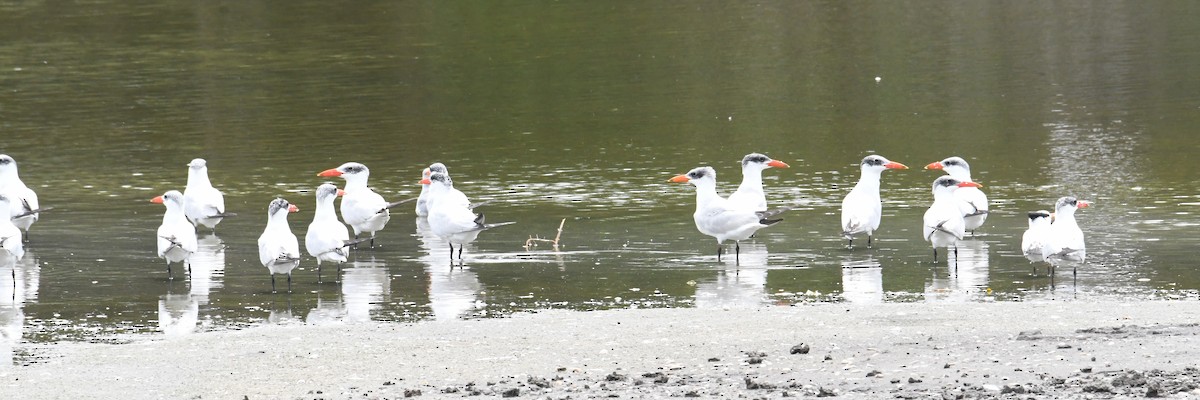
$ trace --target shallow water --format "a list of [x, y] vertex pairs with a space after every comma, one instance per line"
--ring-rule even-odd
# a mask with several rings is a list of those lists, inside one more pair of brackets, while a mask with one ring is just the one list
[[[151, 4], [98, 1], [81, 4], [0, 3], [0, 151], [17, 158], [23, 179], [54, 209], [34, 225], [29, 253], [12, 278], [0, 272], [0, 344], [22, 359], [21, 343], [63, 340], [115, 340], [113, 334], [177, 335], [275, 322], [407, 321], [489, 317], [527, 310], [680, 306], [713, 307], [804, 302], [965, 301], [1196, 298], [1200, 285], [1193, 256], [1200, 239], [1200, 191], [1191, 168], [1200, 113], [1198, 6], [1187, 2], [1024, 3], [954, 2], [937, 3], [809, 2], [768, 5], [713, 3], [453, 4], [384, 3], [352, 6], [327, 3], [162, 2]], [[340, 282], [317, 283], [311, 258], [294, 275], [294, 294], [270, 294], [270, 280], [255, 254], [269, 200], [280, 195], [301, 206], [290, 225], [301, 238], [312, 214], [316, 172], [355, 160], [372, 167], [371, 185], [390, 200], [415, 197], [421, 168], [436, 160], [449, 165], [457, 187], [485, 206], [489, 221], [518, 221], [486, 233], [466, 250], [467, 268], [451, 269], [445, 244], [425, 234], [407, 204], [397, 211], [372, 250], [359, 251], [343, 269]], [[713, 165], [725, 194], [737, 186], [740, 157], [756, 150], [792, 165], [764, 173], [770, 202], [798, 206], [741, 248], [740, 263], [716, 260], [716, 244], [692, 225], [693, 189], [666, 180], [699, 165]], [[215, 236], [205, 232], [190, 277], [169, 281], [153, 240], [163, 209], [146, 200], [186, 183], [186, 162], [206, 157], [213, 181], [237, 216], [221, 223]], [[986, 227], [959, 246], [959, 264], [930, 264], [931, 252], [918, 233], [935, 174], [920, 167], [953, 154], [967, 158], [992, 201]], [[1049, 208], [1063, 194], [1096, 202], [1077, 216], [1088, 237], [1089, 262], [1074, 281], [1066, 270], [1052, 278], [1019, 255], [1026, 211]], [[857, 161], [876, 152], [915, 168], [883, 176], [884, 219], [875, 248], [847, 250], [837, 233], [840, 200], [858, 178]], [[522, 246], [530, 236], [553, 237], [564, 218], [563, 248]]]

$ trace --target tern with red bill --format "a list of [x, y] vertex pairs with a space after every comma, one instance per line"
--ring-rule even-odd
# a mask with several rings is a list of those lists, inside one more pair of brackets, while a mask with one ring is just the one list
[[735, 240], [735, 261], [739, 261], [740, 251], [739, 242], [749, 238], [761, 229], [779, 222], [783, 219], [773, 218], [788, 209], [787, 207], [761, 211], [749, 207], [732, 204], [729, 200], [720, 196], [716, 190], [716, 173], [714, 169], [706, 166], [693, 169], [686, 174], [673, 177], [668, 181], [676, 183], [689, 183], [696, 187], [696, 210], [693, 216], [698, 230], [703, 234], [714, 237], [718, 243], [717, 257], [719, 262], [723, 251], [723, 242], [727, 240]]
[[[429, 184], [425, 183], [421, 183], [422, 188], [417, 200], [415, 208], [415, 212], [418, 217], [428, 217], [428, 207], [427, 203], [428, 197]], [[421, 182], [427, 181], [431, 173], [430, 168], [425, 168], [422, 172]]]
[[454, 245], [458, 245], [458, 256], [460, 264], [463, 264], [462, 250], [465, 244], [473, 242], [482, 231], [489, 229], [514, 223], [515, 222], [486, 223], [484, 214], [475, 214], [470, 206], [451, 198], [457, 190], [453, 189], [448, 176], [442, 172], [431, 172], [430, 177], [421, 183], [431, 185], [428, 198], [429, 212], [428, 222], [431, 232], [449, 243], [452, 266], [454, 262]]
[[841, 213], [842, 234], [848, 241], [848, 248], [853, 248], [853, 237], [862, 234], [867, 235], [867, 248], [871, 248], [873, 233], [879, 228], [882, 214], [882, 203], [880, 195], [880, 180], [883, 172], [890, 169], [909, 169], [904, 164], [893, 162], [879, 155], [869, 155], [860, 162], [860, 178], [855, 186], [843, 199]]
[[1078, 209], [1090, 207], [1090, 202], [1067, 196], [1057, 200], [1055, 207], [1055, 214], [1053, 223], [1049, 226], [1042, 250], [1042, 256], [1053, 268], [1051, 273], [1060, 266], [1071, 266], [1073, 270], [1073, 275], [1077, 275], [1077, 268], [1085, 262], [1086, 254], [1085, 237], [1076, 220], [1075, 213]]
[[351, 239], [346, 226], [338, 220], [334, 206], [335, 197], [344, 196], [344, 192], [331, 183], [325, 183], [316, 188], [316, 206], [313, 220], [310, 224], [306, 233], [305, 247], [307, 252], [317, 260], [318, 283], [321, 283], [321, 267], [323, 262], [332, 262], [336, 264], [338, 270], [334, 280], [339, 282], [341, 264], [348, 261], [348, 246], [358, 243]]
[[[976, 229], [982, 226], [987, 217], [989, 208], [987, 196], [978, 188], [968, 187], [955, 191], [954, 195], [960, 202], [960, 207], [964, 215], [966, 231], [971, 231], [972, 235]], [[950, 157], [941, 161], [928, 164], [925, 169], [942, 170], [960, 182], [972, 182], [971, 173], [969, 164], [962, 157]]]
[[965, 232], [965, 221], [954, 192], [963, 188], [979, 188], [983, 185], [969, 181], [961, 181], [949, 176], [941, 176], [934, 181], [932, 187], [934, 202], [925, 213], [923, 219], [923, 239], [929, 242], [933, 248], [933, 262], [937, 264], [937, 248], [954, 248], [956, 267], [957, 265], [957, 241], [961, 240]]
[[259, 236], [258, 243], [259, 257], [261, 264], [268, 268], [272, 282], [272, 292], [276, 294], [275, 274], [286, 274], [288, 282], [288, 292], [291, 293], [291, 271], [299, 265], [301, 255], [296, 235], [291, 231], [287, 220], [288, 214], [300, 211], [296, 206], [281, 198], [276, 198], [269, 203], [268, 210], [268, 221], [263, 233]]
[[171, 266], [174, 263], [183, 263], [187, 268], [189, 276], [191, 272], [190, 257], [199, 249], [195, 226], [186, 219], [184, 208], [184, 195], [176, 190], [172, 190], [150, 200], [152, 203], [163, 204], [166, 208], [161, 225], [157, 231], [157, 253], [159, 257], [165, 260], [167, 265], [168, 279], [174, 278]]
[[343, 198], [340, 207], [343, 221], [353, 228], [355, 240], [365, 233], [370, 241], [370, 247], [374, 246], [375, 233], [383, 229], [390, 219], [390, 208], [407, 201], [389, 203], [380, 195], [367, 186], [370, 171], [365, 165], [355, 162], [347, 162], [336, 168], [320, 172], [317, 176], [326, 177], [342, 177], [346, 182]]
[[188, 220], [198, 228], [204, 226], [211, 229], [214, 234], [216, 226], [226, 217], [236, 216], [236, 214], [226, 212], [222, 193], [213, 186], [209, 178], [206, 159], [195, 158], [189, 164], [187, 184], [183, 193], [183, 205], [185, 214]]
[[728, 201], [736, 207], [746, 207], [758, 211], [765, 211], [768, 207], [763, 185], [762, 176], [763, 171], [770, 168], [789, 168], [789, 165], [781, 161], [775, 160], [765, 155], [757, 153], [750, 153], [741, 160], [743, 180], [737, 190], [728, 197]]

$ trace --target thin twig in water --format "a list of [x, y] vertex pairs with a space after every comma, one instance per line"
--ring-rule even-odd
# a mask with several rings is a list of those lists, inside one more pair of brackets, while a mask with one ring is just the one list
[[555, 239], [551, 240], [542, 238], [539, 236], [530, 235], [525, 243], [524, 247], [527, 251], [531, 248], [536, 246], [538, 242], [551, 243], [555, 251], [559, 250], [559, 245], [566, 219], [565, 217], [560, 223]]

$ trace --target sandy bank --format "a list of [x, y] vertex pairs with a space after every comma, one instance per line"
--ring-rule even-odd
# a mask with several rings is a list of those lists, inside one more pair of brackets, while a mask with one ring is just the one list
[[[144, 340], [122, 345], [67, 343], [26, 348], [39, 359], [33, 365], [0, 368], [0, 398], [46, 399], [55, 398], [348, 398], [458, 397], [472, 395], [547, 398], [714, 396], [750, 393], [754, 397], [837, 395], [858, 398], [994, 397], [1131, 396], [1166, 394], [1197, 397], [1198, 374], [1191, 370], [1200, 358], [1200, 301], [1123, 303], [1099, 302], [845, 305], [825, 304], [745, 310], [669, 309], [586, 312], [550, 311], [501, 319], [407, 324], [288, 325]], [[811, 349], [805, 354], [791, 352], [800, 343]]]

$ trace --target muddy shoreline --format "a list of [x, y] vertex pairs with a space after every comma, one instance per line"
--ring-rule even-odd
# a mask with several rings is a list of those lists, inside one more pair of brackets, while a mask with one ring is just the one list
[[464, 397], [582, 398], [741, 397], [756, 398], [807, 397], [890, 398], [1059, 398], [1200, 397], [1200, 301], [1155, 301], [1151, 302], [1080, 302], [850, 305], [821, 304], [750, 309], [664, 309], [588, 312], [548, 311], [496, 319], [406, 324], [379, 323], [314, 326], [298, 324], [140, 340], [125, 344], [64, 343], [24, 347], [37, 361], [28, 365], [0, 368], [0, 397], [31, 399], [76, 398], [429, 398]]

